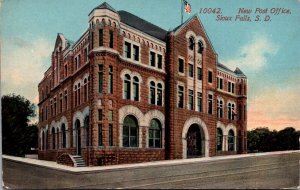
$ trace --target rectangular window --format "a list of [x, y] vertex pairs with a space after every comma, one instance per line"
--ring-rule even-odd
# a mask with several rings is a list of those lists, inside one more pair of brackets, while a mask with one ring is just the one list
[[65, 79], [67, 77], [68, 73], [68, 66], [67, 63], [64, 67], [65, 75]]
[[230, 92], [235, 93], [235, 85], [236, 84], [232, 83], [232, 88], [231, 89], [232, 91]]
[[139, 61], [139, 46], [133, 45], [133, 57], [135, 61]]
[[54, 115], [56, 115], [57, 111], [57, 105], [56, 98], [54, 98]]
[[133, 97], [135, 101], [139, 101], [139, 83], [134, 82], [133, 85]]
[[131, 99], [130, 83], [130, 82], [131, 81], [125, 81], [124, 84], [124, 95], [125, 97], [123, 98], [127, 99]]
[[78, 60], [77, 66], [77, 70], [80, 66], [81, 60], [81, 55], [79, 53], [78, 58], [77, 62]]
[[151, 104], [154, 104], [155, 106], [155, 88], [154, 87], [150, 87], [150, 100]]
[[194, 95], [193, 90], [189, 90], [189, 96], [188, 109], [193, 110], [194, 108], [194, 102], [193, 104], [194, 100], [193, 99]]
[[184, 60], [180, 58], [178, 60], [178, 72], [183, 73], [184, 73]]
[[65, 106], [65, 110], [67, 110], [68, 106], [67, 107], [68, 102], [67, 97], [67, 90], [65, 90], [64, 93], [64, 100]]
[[219, 81], [220, 85], [219, 83], [220, 86], [220, 89], [223, 89], [223, 80], [224, 79], [220, 78], [220, 83]]
[[103, 135], [102, 132], [103, 134], [102, 128], [102, 124], [98, 124], [98, 144], [99, 146], [103, 146]]
[[197, 68], [197, 78], [198, 80], [202, 80], [202, 68], [198, 67]]
[[114, 39], [113, 36], [113, 31], [110, 31], [109, 34], [109, 47], [112, 48], [113, 48]]
[[231, 82], [228, 82], [228, 92], [231, 92]]
[[182, 86], [178, 86], [178, 106], [179, 108], [183, 108], [184, 106], [184, 87]]
[[91, 49], [93, 49], [94, 45], [94, 33], [92, 31], [91, 36]]
[[208, 96], [208, 114], [212, 114], [213, 110], [212, 112], [213, 106], [213, 97], [210, 93]]
[[46, 121], [48, 118], [48, 107], [46, 105], [45, 113], [46, 111], [45, 116]]
[[108, 114], [108, 118], [109, 122], [112, 122], [113, 120], [113, 111], [109, 111]]
[[85, 48], [84, 53], [84, 61], [87, 62], [88, 60], [88, 48]]
[[75, 65], [74, 67], [76, 68], [74, 70], [76, 71], [78, 68], [78, 58], [76, 56], [74, 61]]
[[108, 86], [108, 93], [113, 94], [113, 67], [111, 66], [109, 66], [109, 71]]
[[102, 121], [103, 117], [102, 109], [99, 109], [98, 112], [98, 120], [101, 121]]
[[113, 125], [111, 124], [109, 124], [109, 146], [113, 146]]
[[150, 52], [150, 62], [151, 66], [155, 67], [155, 53], [154, 52]]
[[125, 45], [124, 52], [125, 50], [124, 54], [126, 55], [123, 55], [127, 58], [131, 58], [131, 44], [127, 42], [125, 42]]
[[63, 104], [62, 106], [63, 102], [62, 94], [60, 94], [60, 100], [59, 104], [60, 110], [60, 114], [62, 112]]
[[103, 45], [103, 29], [99, 29], [99, 47], [102, 47]]
[[189, 77], [193, 77], [194, 75], [194, 69], [192, 64], [189, 64]]
[[212, 71], [208, 71], [208, 82], [211, 83], [213, 82]]
[[157, 105], [160, 105], [161, 107], [162, 103], [162, 89], [158, 89], [157, 92]]
[[102, 93], [103, 91], [103, 65], [99, 65], [99, 71], [98, 76], [99, 74], [98, 78], [99, 76], [99, 93]]
[[203, 93], [199, 92], [197, 94], [197, 101], [198, 111], [201, 112], [202, 112], [202, 94]]
[[158, 53], [157, 57], [158, 61], [157, 60], [157, 65], [158, 69], [162, 69], [162, 55], [159, 55]]

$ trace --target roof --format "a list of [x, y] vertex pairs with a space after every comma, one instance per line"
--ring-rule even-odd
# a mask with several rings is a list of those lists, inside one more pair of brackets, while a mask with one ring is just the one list
[[156, 38], [163, 41], [167, 41], [166, 40], [167, 31], [139, 17], [128, 12], [123, 10], [119, 11], [118, 12], [122, 22], [134, 28], [139, 30]]
[[224, 65], [218, 62], [217, 65], [219, 67], [229, 72], [233, 72], [233, 71]]
[[244, 75], [245, 77], [245, 74], [237, 67], [235, 71], [234, 72], [235, 74], [240, 75]]
[[113, 12], [117, 13], [118, 12], [107, 3], [105, 2], [100, 5], [94, 8], [89, 14], [90, 15], [94, 10], [99, 9], [107, 9]]

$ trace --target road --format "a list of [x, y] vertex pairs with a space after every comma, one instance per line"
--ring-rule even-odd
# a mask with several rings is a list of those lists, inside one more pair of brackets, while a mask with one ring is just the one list
[[5, 185], [12, 189], [23, 188], [29, 189], [36, 188], [42, 189], [49, 188], [54, 189], [59, 188], [76, 189], [74, 188], [85, 189], [122, 188], [139, 189], [144, 188], [148, 189], [155, 188], [229, 188], [282, 188], [297, 187], [299, 184], [299, 161], [300, 151], [297, 152], [273, 155], [237, 157], [233, 156], [226, 158], [198, 159], [194, 159], [189, 162], [180, 161], [169, 163], [170, 161], [159, 162], [152, 165], [138, 165], [134, 167], [107, 168], [97, 169], [101, 167], [96, 167], [91, 171], [87, 168], [75, 172], [23, 163], [5, 159], [3, 159], [4, 179]]

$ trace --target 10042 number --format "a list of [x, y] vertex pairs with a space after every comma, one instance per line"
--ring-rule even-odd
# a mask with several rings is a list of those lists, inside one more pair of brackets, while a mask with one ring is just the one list
[[200, 8], [199, 10], [199, 14], [222, 14], [221, 8]]

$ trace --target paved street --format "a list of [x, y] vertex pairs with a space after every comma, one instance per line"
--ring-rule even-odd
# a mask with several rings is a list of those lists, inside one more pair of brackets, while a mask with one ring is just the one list
[[99, 167], [94, 167], [76, 168], [64, 166], [60, 168], [56, 163], [44, 161], [29, 162], [25, 163], [18, 160], [3, 159], [5, 185], [12, 189], [21, 188], [68, 188], [72, 189], [77, 188], [83, 189], [98, 188], [192, 188], [289, 188], [291, 187], [296, 188], [299, 184], [299, 162], [300, 150], [288, 153], [240, 155], [234, 156], [168, 161], [155, 162], [148, 164], [144, 163], [140, 164], [130, 165]]

